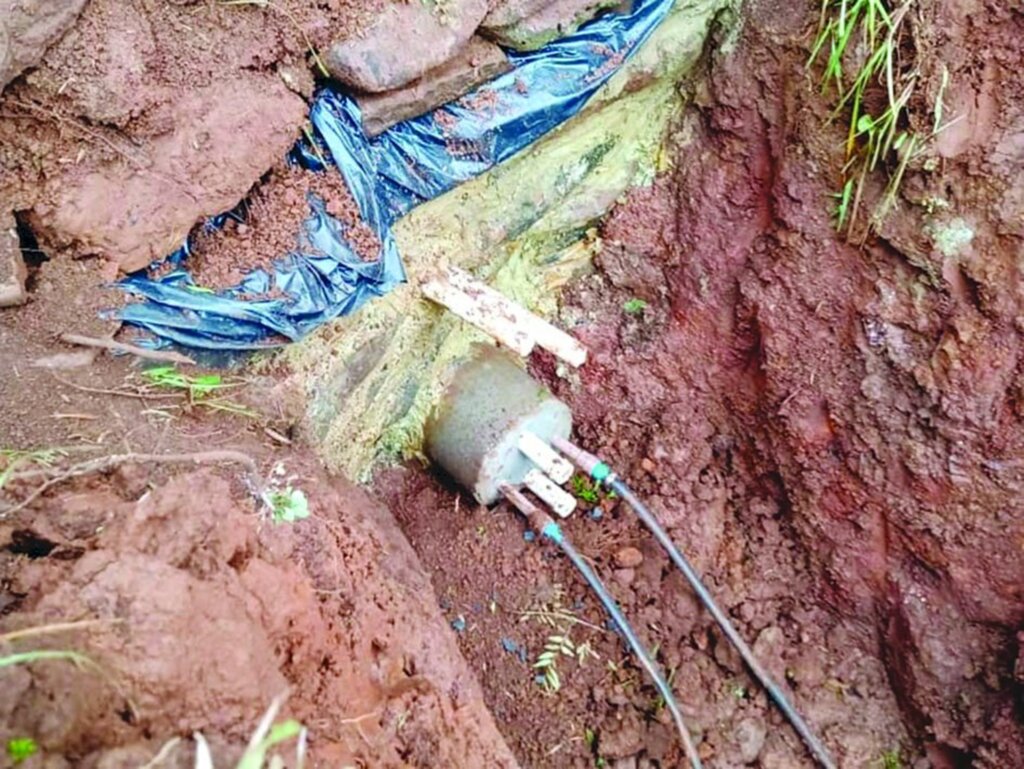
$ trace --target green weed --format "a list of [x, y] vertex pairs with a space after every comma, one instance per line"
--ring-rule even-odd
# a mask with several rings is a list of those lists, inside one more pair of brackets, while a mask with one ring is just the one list
[[543, 688], [550, 693], [555, 693], [561, 689], [561, 680], [557, 667], [558, 660], [562, 657], [566, 657], [576, 660], [578, 665], [583, 666], [590, 657], [599, 658], [588, 642], [575, 644], [567, 633], [563, 635], [552, 635], [547, 638], [544, 648], [532, 667], [543, 675]]
[[614, 499], [616, 496], [613, 491], [607, 490], [598, 484], [594, 483], [588, 476], [582, 474], [578, 474], [573, 476], [570, 482], [572, 493], [581, 501], [592, 505], [597, 504], [604, 499]]
[[[265, 765], [272, 769], [285, 766], [284, 760], [275, 754], [268, 763], [267, 756], [274, 748], [297, 737], [294, 763], [290, 765], [300, 769], [304, 769], [307, 743], [307, 732], [300, 722], [291, 719], [275, 724], [276, 716], [285, 699], [283, 695], [276, 698], [265, 713], [250, 739], [245, 752], [233, 769], [262, 769]], [[214, 769], [212, 757], [208, 744], [204, 736], [199, 732], [195, 734], [196, 748], [195, 769]]]
[[142, 375], [148, 385], [157, 389], [180, 391], [186, 395], [189, 405], [215, 411], [226, 412], [253, 419], [258, 419], [260, 415], [256, 412], [241, 404], [219, 398], [209, 397], [219, 390], [238, 386], [238, 382], [225, 382], [219, 374], [209, 374], [194, 376], [182, 373], [172, 366], [160, 366], [143, 370]]
[[92, 660], [79, 652], [64, 650], [34, 650], [34, 651], [11, 653], [0, 657], [0, 668], [43, 661], [56, 660], [63, 660], [71, 662], [80, 667], [90, 667], [98, 670], [97, 664]]
[[837, 229], [841, 231], [849, 218], [850, 206], [854, 184], [853, 178], [847, 180], [840, 192], [833, 195], [837, 200], [836, 208], [834, 212], [837, 220]]
[[903, 764], [901, 751], [898, 747], [884, 752], [878, 762], [881, 769], [903, 769]]
[[645, 300], [634, 297], [626, 301], [623, 305], [623, 309], [627, 314], [636, 315], [642, 313], [644, 309], [649, 305]]
[[209, 395], [213, 392], [225, 386], [220, 375], [214, 374], [202, 375], [194, 377], [181, 373], [172, 366], [161, 366], [148, 369], [142, 372], [144, 377], [149, 383], [158, 388], [179, 390], [186, 391], [191, 401], [197, 401]]
[[[666, 705], [666, 701], [663, 694], [659, 694], [654, 701], [653, 710], [654, 714], [656, 715], [662, 711]], [[672, 667], [667, 678], [668, 687], [671, 689], [674, 683], [678, 670], [676, 667]]]
[[310, 515], [307, 497], [303, 491], [289, 486], [282, 490], [269, 491], [265, 496], [265, 500], [271, 511], [272, 520], [276, 523], [292, 523], [306, 518]]
[[571, 482], [572, 491], [575, 496], [582, 501], [591, 504], [597, 504], [600, 500], [600, 496], [599, 491], [588, 477], [581, 474], [577, 474], [572, 477]]
[[38, 745], [35, 740], [29, 737], [13, 738], [8, 740], [6, 746], [6, 753], [11, 762], [16, 766], [27, 760], [38, 752]]

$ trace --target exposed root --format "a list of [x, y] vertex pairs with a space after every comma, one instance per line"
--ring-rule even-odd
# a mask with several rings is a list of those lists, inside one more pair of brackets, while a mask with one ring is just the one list
[[[49, 478], [41, 484], [23, 500], [0, 513], [0, 518], [4, 518], [23, 509], [50, 489], [70, 479], [95, 473], [107, 472], [123, 464], [133, 463], [182, 464], [205, 464], [236, 463], [243, 464], [248, 470], [250, 490], [259, 498], [262, 487], [256, 462], [251, 456], [242, 452], [231, 450], [215, 450], [210, 451], [180, 454], [146, 454], [134, 453], [106, 456], [76, 464]], [[51, 474], [52, 470], [38, 470], [14, 476], [13, 480]]]

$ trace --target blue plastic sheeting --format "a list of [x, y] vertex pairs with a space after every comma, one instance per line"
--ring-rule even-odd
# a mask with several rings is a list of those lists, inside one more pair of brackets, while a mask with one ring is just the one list
[[[187, 272], [188, 242], [169, 257], [179, 267], [158, 279], [141, 272], [128, 277], [118, 285], [143, 299], [120, 310], [121, 320], [152, 332], [159, 340], [197, 348], [232, 350], [262, 348], [297, 340], [322, 323], [355, 310], [371, 298], [385, 294], [406, 278], [391, 230], [393, 222], [419, 204], [436, 197], [504, 161], [578, 112], [666, 16], [674, 0], [637, 0], [628, 14], [608, 14], [536, 52], [509, 54], [514, 69], [460, 99], [430, 113], [399, 124], [370, 141], [363, 133], [357, 103], [343, 92], [328, 88], [318, 94], [311, 110], [316, 146], [302, 140], [289, 158], [314, 173], [330, 173], [319, 160], [328, 156], [342, 173], [366, 223], [376, 231], [382, 245], [379, 259], [370, 263], [358, 257], [346, 237], [346, 226], [325, 212], [323, 203], [310, 193], [311, 215], [296, 239], [296, 249], [275, 262], [273, 273], [255, 269], [238, 287], [214, 293], [196, 286]], [[206, 222], [205, 227], [218, 227], [231, 212]], [[251, 299], [271, 292], [288, 298]]]

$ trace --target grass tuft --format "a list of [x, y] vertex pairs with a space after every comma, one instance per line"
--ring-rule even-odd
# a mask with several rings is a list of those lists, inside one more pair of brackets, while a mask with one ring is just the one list
[[[882, 0], [823, 0], [818, 34], [808, 61], [808, 68], [823, 60], [822, 91], [834, 89], [838, 100], [833, 117], [845, 115], [848, 127], [845, 148], [846, 161], [842, 189], [834, 195], [839, 201], [835, 212], [837, 229], [852, 235], [866, 175], [895, 157], [897, 161], [895, 171], [891, 173], [880, 205], [871, 219], [876, 227], [894, 203], [909, 161], [923, 145], [909, 127], [909, 106], [918, 81], [918, 72], [913, 60], [905, 61], [900, 54], [909, 10], [914, 0], [906, 0], [895, 9]], [[872, 110], [868, 105], [868, 95], [879, 90], [883, 96], [880, 106]]]
[[214, 411], [223, 411], [256, 420], [261, 416], [255, 411], [243, 405], [220, 398], [209, 397], [220, 390], [238, 386], [241, 382], [225, 382], [219, 374], [210, 374], [194, 376], [182, 373], [172, 366], [160, 366], [143, 370], [142, 375], [150, 387], [160, 390], [169, 390], [182, 392], [186, 395], [189, 407], [199, 407]]

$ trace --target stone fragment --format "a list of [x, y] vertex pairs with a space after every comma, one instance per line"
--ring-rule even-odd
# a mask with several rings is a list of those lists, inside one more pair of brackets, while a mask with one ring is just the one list
[[634, 581], [636, 573], [634, 569], [630, 568], [622, 568], [614, 571], [613, 575], [616, 581], [623, 587], [630, 587]]
[[634, 547], [624, 547], [617, 551], [614, 556], [615, 564], [621, 568], [636, 568], [643, 562], [644, 557], [641, 551]]
[[512, 4], [503, 4], [485, 19], [482, 31], [502, 46], [524, 51], [536, 50], [559, 38], [574, 32], [583, 24], [591, 20], [604, 10], [619, 5], [619, 0], [555, 0], [549, 3], [540, 3], [536, 12], [531, 15], [501, 23], [501, 20], [513, 15], [506, 6]]
[[763, 719], [758, 717], [749, 717], [742, 720], [735, 728], [733, 736], [739, 750], [739, 757], [743, 764], [751, 764], [757, 760], [763, 748], [767, 733], [767, 728]]
[[324, 56], [325, 63], [332, 77], [357, 90], [374, 93], [401, 88], [450, 59], [472, 36], [489, 9], [487, 0], [416, 0], [412, 2], [387, 2], [375, 24], [361, 35], [339, 39], [329, 45]]
[[356, 97], [361, 112], [364, 131], [370, 137], [376, 136], [394, 124], [428, 112], [461, 96], [476, 87], [510, 70], [511, 66], [503, 50], [495, 44], [475, 35], [454, 57], [403, 88], [376, 94], [365, 94]]
[[0, 215], [0, 307], [7, 307], [23, 304], [27, 299], [25, 284], [27, 277], [27, 269], [22, 258], [16, 225], [13, 215], [7, 211]]
[[43, 57], [48, 47], [57, 41], [74, 23], [86, 0], [36, 0], [32, 3], [21, 0], [0, 0], [0, 90], [27, 68], [37, 65]]
[[550, 0], [496, 0], [480, 25], [484, 28], [496, 28], [510, 25], [530, 17], [543, 10]]

